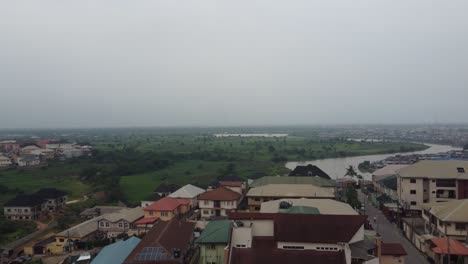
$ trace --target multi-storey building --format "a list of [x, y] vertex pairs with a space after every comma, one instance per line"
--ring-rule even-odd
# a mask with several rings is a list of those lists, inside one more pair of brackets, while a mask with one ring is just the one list
[[421, 212], [423, 203], [443, 202], [458, 199], [463, 199], [468, 198], [468, 161], [448, 160], [441, 161], [429, 160], [425, 160], [402, 169], [397, 172], [397, 180], [398, 200], [403, 209]]
[[201, 209], [201, 217], [205, 219], [212, 217], [225, 217], [229, 211], [233, 210], [237, 208], [238, 204], [242, 197], [238, 192], [232, 190], [225, 187], [220, 187], [214, 190], [210, 190], [198, 196], [200, 211]]
[[429, 234], [439, 237], [448, 237], [459, 240], [465, 241], [468, 236], [467, 228], [468, 226], [468, 199], [461, 200], [456, 200], [439, 203], [431, 203], [423, 205], [423, 212], [422, 217], [425, 223], [425, 231]]

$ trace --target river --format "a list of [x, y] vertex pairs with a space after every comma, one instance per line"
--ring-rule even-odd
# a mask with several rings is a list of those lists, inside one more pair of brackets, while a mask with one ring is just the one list
[[[317, 166], [333, 178], [341, 177], [345, 175], [346, 169], [350, 165], [354, 166], [357, 170], [358, 165], [364, 161], [368, 161], [372, 162], [382, 160], [388, 157], [397, 155], [426, 154], [432, 154], [450, 151], [453, 150], [461, 150], [461, 148], [451, 147], [453, 146], [443, 145], [431, 144], [423, 143], [426, 145], [430, 146], [429, 148], [421, 151], [400, 153], [369, 155], [359, 156], [340, 158], [333, 158], [323, 159], [311, 161], [292, 161], [285, 164], [286, 167], [292, 170], [298, 165], [312, 164]], [[371, 178], [371, 173], [363, 173], [359, 172], [364, 178], [370, 180]]]

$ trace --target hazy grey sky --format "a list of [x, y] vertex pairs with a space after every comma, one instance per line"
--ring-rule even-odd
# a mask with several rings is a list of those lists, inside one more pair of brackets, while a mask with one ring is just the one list
[[437, 1], [425, 0], [324, 0], [320, 1], [238, 0], [234, 1], [214, 0], [165, 0], [135, 1], [107, 0], [47, 1], [0, 0], [0, 128], [36, 127], [157, 126], [188, 125], [239, 125], [352, 123], [466, 122], [468, 114], [468, 0]]

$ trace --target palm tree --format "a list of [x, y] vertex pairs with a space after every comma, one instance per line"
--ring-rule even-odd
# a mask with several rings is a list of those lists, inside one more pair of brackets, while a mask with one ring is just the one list
[[345, 175], [343, 176], [350, 176], [351, 178], [358, 177], [358, 175], [355, 169], [352, 165], [348, 165], [350, 166], [345, 170], [347, 170]]

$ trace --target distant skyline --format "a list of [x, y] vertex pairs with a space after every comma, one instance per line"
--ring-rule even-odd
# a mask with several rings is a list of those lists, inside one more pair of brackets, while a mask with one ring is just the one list
[[468, 103], [468, 0], [442, 1], [402, 1], [343, 0], [321, 1], [296, 0], [287, 2], [274, 0], [226, 1], [137, 1], [107, 0], [60, 1], [54, 0], [32, 1], [17, 0], [0, 2], [0, 129], [31, 128], [159, 127], [316, 125], [351, 124], [402, 124], [467, 123]]

